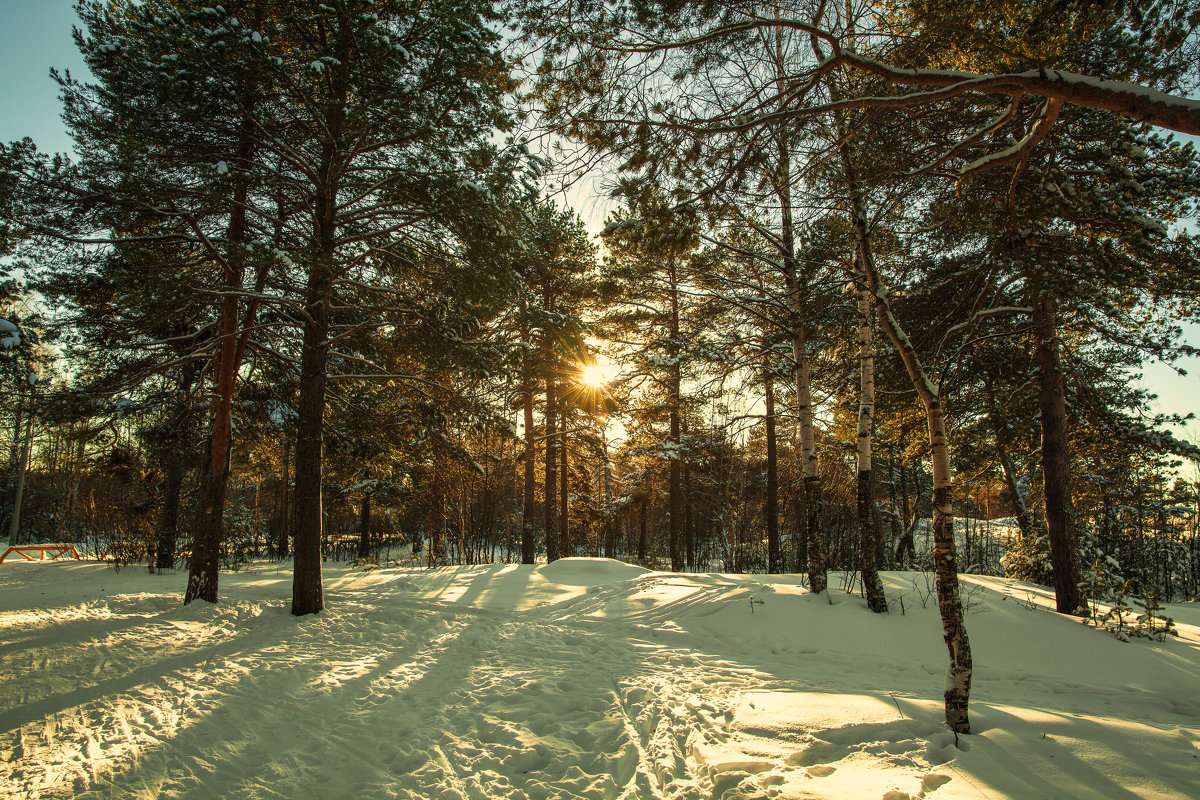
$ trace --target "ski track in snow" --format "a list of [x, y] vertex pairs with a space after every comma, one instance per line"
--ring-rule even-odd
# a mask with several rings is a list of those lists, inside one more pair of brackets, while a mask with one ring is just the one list
[[[471, 609], [402, 598], [400, 589], [330, 597], [330, 610], [316, 617], [294, 620], [282, 603], [244, 603], [184, 609], [175, 598], [122, 599], [94, 605], [0, 648], [0, 669], [22, 680], [6, 682], [0, 704], [1, 795], [25, 798], [139, 796], [290, 798], [306, 796], [447, 798], [700, 797], [699, 785], [688, 779], [689, 735], [699, 730], [718, 737], [713, 698], [765, 684], [752, 673], [666, 646], [625, 637], [619, 622], [581, 619], [584, 608], [568, 603], [522, 613]], [[104, 626], [85, 640], [71, 641], [68, 627], [97, 616]], [[56, 639], [55, 627], [71, 644], [53, 648], [37, 646], [40, 639]]]
[[[99, 565], [38, 565], [0, 574], [11, 601], [0, 606], [0, 794], [14, 798], [411, 798], [415, 800], [594, 798], [630, 800], [816, 798], [900, 800], [989, 797], [1185, 797], [1168, 784], [1138, 794], [1094, 791], [1063, 795], [1036, 775], [1012, 781], [1029, 791], [1013, 794], [991, 788], [979, 775], [1020, 772], [1023, 726], [1075, 735], [1059, 718], [1029, 721], [1029, 711], [976, 703], [977, 720], [1010, 719], [1010, 727], [977, 737], [978, 755], [945, 730], [925, 684], [940, 684], [943, 654], [930, 614], [871, 618], [848, 601], [832, 606], [784, 582], [762, 583], [766, 576], [669, 575], [598, 560], [572, 559], [536, 570], [505, 565], [367, 573], [329, 566], [326, 612], [295, 619], [282, 599], [291, 577], [277, 564], [223, 578], [223, 603], [181, 606], [176, 592], [145, 592], [146, 583], [182, 582], [182, 576], [115, 575]], [[1126, 726], [1148, 752], [1131, 749], [1128, 760], [1184, 770], [1200, 755], [1199, 696], [1168, 693], [1153, 700], [1168, 723], [1087, 720], [1101, 742], [1113, 726]], [[1092, 707], [1140, 687], [1102, 687], [987, 665], [977, 654], [981, 675], [1016, 692]], [[878, 626], [853, 633], [862, 655], [831, 647], [841, 620]], [[777, 629], [818, 610], [833, 629], [795, 635]], [[1075, 748], [1058, 762], [1086, 774], [1088, 751]], [[922, 645], [868, 655], [874, 649], [918, 635]], [[1024, 614], [997, 594], [995, 608], [1003, 614]]]

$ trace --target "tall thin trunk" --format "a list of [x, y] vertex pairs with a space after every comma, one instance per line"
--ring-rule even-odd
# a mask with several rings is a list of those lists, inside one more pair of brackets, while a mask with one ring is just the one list
[[435, 467], [431, 472], [429, 539], [427, 554], [428, 564], [432, 567], [438, 567], [444, 565], [446, 523], [444, 494], [439, 473]]
[[364, 559], [368, 558], [370, 554], [371, 510], [371, 495], [364, 493], [361, 503], [360, 512], [360, 529], [357, 555], [359, 559]]
[[33, 432], [34, 415], [31, 401], [27, 416], [25, 430], [21, 448], [21, 453], [17, 466], [12, 511], [9, 524], [8, 539], [8, 547], [15, 547], [18, 543], [19, 532], [22, 510], [24, 490], [30, 457]]
[[292, 436], [286, 432], [283, 437], [284, 447], [282, 461], [282, 471], [280, 493], [279, 529], [276, 550], [277, 556], [281, 559], [285, 559], [289, 552], [289, 536], [292, 532], [294, 527], [289, 498], [290, 492], [292, 455], [291, 448]]
[[1050, 295], [1040, 294], [1033, 301], [1033, 328], [1036, 341], [1036, 354], [1042, 445], [1043, 473], [1046, 516], [1055, 589], [1057, 610], [1061, 613], [1078, 615], [1086, 612], [1086, 599], [1082, 591], [1073, 526], [1073, 509], [1070, 484], [1070, 462], [1065, 397], [1065, 384], [1060, 360], [1055, 301]]
[[[684, 559], [686, 567], [693, 570], [697, 568], [695, 508], [692, 495], [692, 479], [690, 465], [685, 460], [682, 467], [681, 486], [683, 510], [683, 539]], [[688, 434], [687, 421], [686, 416], [681, 415], [681, 436], [686, 438]]]
[[560, 558], [559, 541], [557, 533], [557, 492], [558, 484], [557, 473], [558, 459], [557, 455], [556, 404], [556, 383], [552, 372], [548, 372], [546, 378], [545, 438], [544, 521], [547, 561], [552, 562]]
[[184, 471], [183, 454], [177, 446], [171, 446], [167, 453], [166, 482], [160, 526], [155, 549], [155, 568], [160, 571], [174, 568]]
[[524, 475], [521, 544], [522, 564], [535, 564], [536, 542], [533, 517], [535, 506], [535, 471], [536, 449], [534, 422], [534, 393], [533, 354], [527, 349], [523, 360], [522, 385], [523, 419], [524, 423], [523, 455]]
[[611, 478], [606, 431], [602, 429], [603, 479], [603, 489], [604, 505], [602, 518], [603, 522], [603, 536], [605, 544], [605, 556], [615, 559], [615, 535], [612, 517], [612, 497]]
[[[840, 112], [834, 111], [833, 116], [843, 145], [839, 148], [851, 205], [851, 221], [858, 246], [858, 262], [881, 323], [903, 362], [912, 384], [925, 409], [933, 477], [933, 527], [936, 589], [949, 659], [944, 686], [944, 711], [947, 724], [955, 733], [970, 733], [968, 706], [972, 673], [972, 657], [960, 599], [953, 528], [952, 476], [947, 446], [945, 422], [939, 387], [931, 380], [913, 345], [892, 312], [874, 261], [865, 205]], [[814, 38], [814, 49], [819, 49]]]
[[650, 512], [650, 499], [648, 497], [641, 502], [640, 507], [639, 524], [637, 546], [637, 559], [640, 564], [646, 565], [648, 561], [648, 532]]
[[778, 519], [778, 478], [774, 382], [770, 372], [770, 364], [768, 358], [767, 370], [764, 376], [766, 449], [766, 493], [764, 513], [766, 518], [768, 567], [768, 573], [777, 574], [786, 571], [781, 552]]
[[561, 428], [559, 450], [561, 457], [561, 465], [559, 479], [560, 484], [558, 521], [559, 525], [559, 552], [561, 557], [568, 557], [572, 555], [569, 526], [569, 490], [570, 486], [569, 473], [569, 447], [567, 437], [568, 423], [564, 413]]
[[857, 429], [857, 507], [860, 529], [859, 566], [868, 606], [874, 613], [888, 612], [887, 601], [877, 567], [878, 543], [883, 534], [879, 526], [874, 494], [872, 445], [873, 441], [875, 397], [874, 370], [874, 349], [872, 317], [873, 303], [864, 278], [858, 294], [859, 320], [860, 404]]
[[680, 357], [680, 330], [677, 264], [672, 259], [668, 266], [669, 289], [670, 293], [669, 339], [668, 352], [671, 363], [669, 368], [668, 387], [669, 440], [672, 447], [669, 465], [669, 498], [668, 541], [671, 570], [676, 572], [683, 571], [685, 564], [684, 554], [681, 545], [682, 501], [680, 435], [681, 374]]
[[166, 451], [166, 482], [162, 512], [155, 550], [155, 569], [160, 570], [173, 569], [175, 564], [182, 490], [184, 478], [186, 449], [191, 442], [194, 425], [194, 416], [189, 397], [201, 366], [200, 362], [193, 361], [183, 365], [178, 388], [179, 401], [174, 425], [175, 440], [168, 445]]
[[803, 553], [811, 591], [817, 594], [827, 589], [827, 560], [824, 537], [820, 528], [821, 504], [821, 488], [816, 447], [811, 385], [811, 368], [807, 353], [807, 333], [803, 312], [803, 284], [795, 251], [795, 234], [791, 204], [790, 157], [783, 152], [783, 172], [778, 193], [781, 203], [781, 236], [784, 250], [783, 259], [789, 311], [795, 381], [804, 517]]

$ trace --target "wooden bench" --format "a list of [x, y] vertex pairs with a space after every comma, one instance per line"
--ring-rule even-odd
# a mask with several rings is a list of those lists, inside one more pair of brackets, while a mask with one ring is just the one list
[[[0, 564], [11, 554], [19, 555], [26, 560], [32, 561], [49, 559], [55, 560], [61, 557], [70, 556], [77, 560], [82, 559], [74, 545], [69, 543], [59, 543], [57, 544], [45, 544], [16, 546], [8, 547], [0, 557]], [[38, 553], [38, 558], [33, 558], [32, 553]]]

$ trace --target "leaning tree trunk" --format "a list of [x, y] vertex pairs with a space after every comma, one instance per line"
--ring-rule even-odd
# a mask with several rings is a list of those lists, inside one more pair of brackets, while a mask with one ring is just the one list
[[875, 398], [874, 371], [874, 346], [872, 326], [872, 299], [864, 279], [859, 290], [858, 304], [860, 317], [858, 334], [860, 369], [860, 403], [857, 431], [857, 506], [860, 528], [859, 566], [868, 606], [872, 612], [881, 613], [888, 611], [887, 601], [877, 567], [878, 543], [882, 535], [879, 525], [874, 493], [872, 446], [873, 438]]
[[1023, 493], [1020, 490], [1008, 447], [1009, 437], [1007, 420], [996, 403], [990, 376], [985, 376], [984, 388], [988, 401], [988, 411], [995, 437], [997, 457], [1001, 467], [1007, 495], [1015, 513], [1021, 539], [1026, 542], [1031, 539], [1033, 533], [1030, 517]]
[[1042, 443], [1043, 474], [1046, 516], [1055, 589], [1057, 610], [1061, 613], [1079, 615], [1086, 612], [1086, 600], [1082, 591], [1073, 527], [1073, 513], [1070, 482], [1070, 469], [1064, 381], [1060, 360], [1055, 303], [1053, 298], [1043, 294], [1033, 300], [1033, 329], [1036, 342], [1036, 356]]
[[[858, 259], [881, 324], [901, 358], [915, 390], [925, 410], [934, 487], [932, 500], [935, 571], [935, 581], [944, 639], [949, 657], [944, 687], [944, 712], [947, 725], [956, 733], [970, 733], [968, 706], [972, 674], [972, 657], [959, 590], [953, 523], [952, 476], [948, 452], [944, 414], [938, 386], [931, 380], [912, 343], [893, 314], [874, 261], [865, 205], [848, 143], [843, 134], [840, 154], [851, 202], [851, 220], [858, 246]], [[833, 115], [839, 132], [845, 129], [839, 111]]]

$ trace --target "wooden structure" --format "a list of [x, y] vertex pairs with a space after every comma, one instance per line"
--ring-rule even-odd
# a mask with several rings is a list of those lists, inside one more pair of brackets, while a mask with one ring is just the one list
[[[46, 544], [11, 546], [0, 555], [0, 564], [12, 554], [19, 555], [27, 561], [55, 560], [61, 557], [70, 556], [77, 560], [82, 559], [74, 544], [67, 543], [57, 543], [55, 544]], [[36, 558], [32, 557], [35, 552], [39, 556]]]

